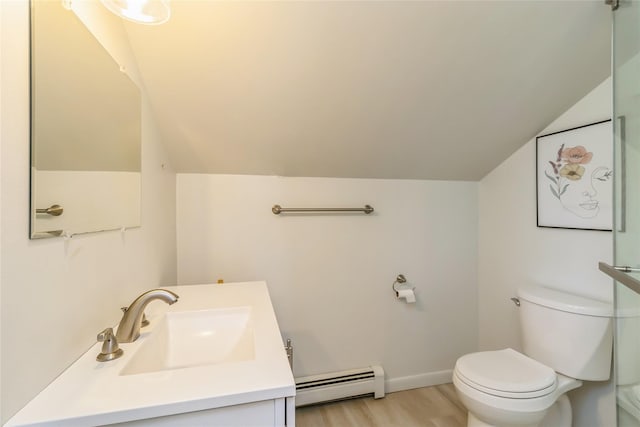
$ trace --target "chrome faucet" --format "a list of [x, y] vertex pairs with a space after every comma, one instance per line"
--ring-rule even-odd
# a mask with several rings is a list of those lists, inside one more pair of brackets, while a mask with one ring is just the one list
[[178, 301], [179, 296], [170, 291], [162, 289], [154, 289], [144, 293], [135, 299], [124, 313], [117, 329], [116, 338], [119, 343], [128, 343], [133, 342], [139, 337], [140, 333], [141, 323], [145, 308], [149, 302], [159, 299], [170, 305]]

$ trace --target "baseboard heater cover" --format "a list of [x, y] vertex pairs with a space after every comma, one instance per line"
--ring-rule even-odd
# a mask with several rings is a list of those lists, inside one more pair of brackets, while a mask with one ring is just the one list
[[312, 404], [346, 399], [361, 396], [372, 395], [376, 399], [384, 397], [385, 393], [384, 374], [384, 369], [380, 366], [372, 366], [364, 368], [349, 370], [296, 378], [296, 395], [295, 402], [298, 407]]

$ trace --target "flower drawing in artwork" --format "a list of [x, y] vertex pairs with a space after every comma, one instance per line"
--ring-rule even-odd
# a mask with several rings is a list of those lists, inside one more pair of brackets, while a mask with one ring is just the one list
[[573, 181], [576, 181], [581, 179], [585, 171], [584, 167], [578, 164], [568, 164], [560, 168], [559, 175]]
[[549, 189], [565, 210], [581, 218], [593, 218], [599, 213], [599, 206], [597, 185], [612, 178], [612, 170], [604, 166], [597, 166], [592, 163], [594, 155], [583, 146], [566, 147], [563, 143], [559, 148], [554, 159], [547, 162], [551, 166], [544, 171], [545, 176], [551, 181]]
[[586, 164], [590, 162], [593, 156], [593, 153], [587, 151], [585, 147], [581, 146], [578, 146], [566, 149], [561, 151], [561, 158], [570, 164]]

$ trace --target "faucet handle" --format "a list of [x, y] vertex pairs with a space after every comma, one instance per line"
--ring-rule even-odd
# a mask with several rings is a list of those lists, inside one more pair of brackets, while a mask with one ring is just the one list
[[97, 335], [97, 342], [103, 342], [101, 353], [97, 354], [96, 360], [102, 362], [113, 360], [118, 358], [123, 355], [123, 350], [119, 348], [117, 340], [113, 332], [113, 329], [109, 327], [105, 329]]
[[[149, 325], [150, 323], [150, 322], [146, 317], [146, 315], [143, 311], [143, 314], [141, 322], [141, 327], [145, 327]], [[129, 308], [125, 306], [126, 307], [121, 307], [122, 312], [125, 313], [126, 313], [127, 309]]]

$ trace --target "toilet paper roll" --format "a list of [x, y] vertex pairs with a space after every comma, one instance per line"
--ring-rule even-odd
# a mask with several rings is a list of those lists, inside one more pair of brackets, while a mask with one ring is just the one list
[[411, 289], [402, 289], [397, 291], [398, 298], [401, 299], [405, 299], [407, 303], [415, 303], [416, 299], [414, 291]]

